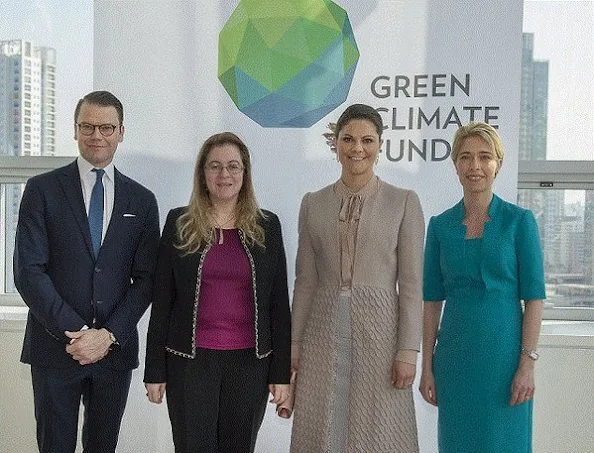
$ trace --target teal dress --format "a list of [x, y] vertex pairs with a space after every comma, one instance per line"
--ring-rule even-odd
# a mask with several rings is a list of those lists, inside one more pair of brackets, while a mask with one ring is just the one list
[[430, 221], [427, 234], [424, 274], [424, 300], [428, 302], [445, 300], [445, 304], [433, 358], [433, 366], [438, 406], [438, 444], [440, 453], [530, 453], [532, 449], [532, 401], [509, 407], [512, 381], [519, 362], [521, 350], [522, 314], [521, 300], [545, 299], [545, 290], [542, 254], [536, 222], [531, 212], [493, 196], [489, 211], [490, 220], [485, 225], [483, 237], [478, 239], [465, 239], [466, 228], [462, 223], [464, 216], [463, 201]]

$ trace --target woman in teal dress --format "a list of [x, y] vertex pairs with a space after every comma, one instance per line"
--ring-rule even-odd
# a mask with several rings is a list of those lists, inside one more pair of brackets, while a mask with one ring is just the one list
[[494, 128], [484, 123], [470, 123], [456, 131], [452, 148], [452, 157], [464, 194], [463, 200], [441, 214], [431, 218], [427, 231], [424, 274], [424, 320], [422, 373], [420, 391], [426, 401], [438, 407], [438, 444], [440, 453], [530, 453], [532, 449], [532, 415], [534, 388], [534, 369], [545, 291], [542, 254], [537, 226], [532, 212], [505, 201], [493, 194], [492, 185], [503, 161], [503, 150], [500, 138]]

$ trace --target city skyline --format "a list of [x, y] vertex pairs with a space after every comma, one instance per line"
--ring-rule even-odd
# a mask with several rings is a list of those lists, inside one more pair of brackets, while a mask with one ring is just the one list
[[72, 113], [77, 102], [83, 95], [93, 90], [93, 0], [37, 0], [24, 2], [19, 0], [4, 0], [0, 17], [0, 41], [17, 40], [30, 41], [36, 47], [48, 47], [56, 50], [56, 119], [55, 156], [75, 156], [79, 154], [76, 142], [73, 138], [74, 131], [73, 126]]
[[534, 58], [538, 61], [548, 60], [549, 64], [549, 130], [547, 134], [547, 160], [594, 160], [594, 2], [570, 1], [524, 0], [524, 19], [523, 32], [535, 34], [534, 47]]
[[32, 42], [23, 40], [0, 40], [0, 97], [7, 101], [0, 104], [0, 155], [9, 156], [53, 156], [55, 152], [55, 78], [56, 62], [55, 49], [35, 46]]
[[[547, 299], [545, 307], [550, 308], [585, 306], [593, 306], [594, 282], [584, 266], [585, 262], [591, 261], [594, 253], [594, 240], [586, 233], [593, 227], [585, 206], [586, 191], [570, 191], [554, 189], [519, 189], [518, 194], [518, 204], [531, 210], [537, 220], [543, 251], [545, 276], [547, 284]], [[550, 149], [548, 145], [548, 129], [550, 122], [548, 105], [551, 92], [549, 85], [551, 66], [547, 60], [537, 59], [535, 52], [536, 37], [534, 33], [524, 31], [523, 36], [520, 115], [519, 158], [525, 161], [548, 160]]]

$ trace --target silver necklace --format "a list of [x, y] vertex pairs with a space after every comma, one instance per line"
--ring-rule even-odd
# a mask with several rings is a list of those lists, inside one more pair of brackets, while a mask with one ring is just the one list
[[223, 244], [224, 240], [223, 231], [223, 227], [224, 227], [230, 223], [231, 221], [235, 219], [235, 214], [232, 214], [228, 219], [223, 222], [219, 223], [213, 215], [211, 213], [211, 218], [215, 226], [215, 229], [218, 229], [219, 233], [218, 242], [218, 244]]

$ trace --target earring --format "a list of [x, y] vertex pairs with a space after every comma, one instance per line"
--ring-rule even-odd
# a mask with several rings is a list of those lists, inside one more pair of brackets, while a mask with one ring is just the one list
[[377, 166], [379, 162], [379, 153], [376, 158], [375, 165]]

